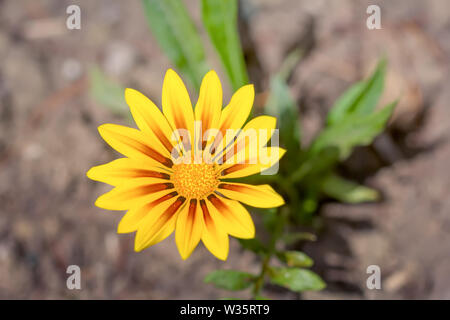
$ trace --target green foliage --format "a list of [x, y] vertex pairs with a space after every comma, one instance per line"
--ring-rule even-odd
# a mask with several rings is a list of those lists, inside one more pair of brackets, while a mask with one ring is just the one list
[[204, 281], [207, 283], [212, 283], [217, 287], [223, 289], [234, 291], [243, 290], [249, 288], [252, 284], [252, 280], [254, 279], [254, 275], [244, 272], [232, 270], [218, 270], [210, 273], [205, 277]]
[[[286, 156], [295, 155], [300, 155], [300, 148], [301, 134], [299, 124], [299, 113], [295, 102], [284, 79], [279, 74], [271, 79], [270, 86], [270, 94], [265, 107], [265, 112], [270, 115], [277, 117], [279, 129], [279, 139], [283, 147], [290, 151]], [[294, 162], [294, 166], [299, 165]]]
[[263, 226], [264, 224], [265, 229], [271, 233], [275, 233], [277, 228], [278, 220], [278, 212], [276, 209], [272, 208], [265, 211], [262, 216]]
[[258, 238], [255, 238], [251, 239], [238, 239], [240, 244], [241, 244], [242, 248], [252, 251], [257, 254], [265, 254], [263, 253], [267, 252], [267, 248]]
[[322, 191], [327, 195], [335, 199], [345, 203], [358, 203], [362, 202], [375, 201], [379, 199], [379, 194], [376, 190], [366, 187], [345, 179], [339, 176], [334, 174], [329, 174], [324, 180], [322, 186]]
[[352, 86], [343, 94], [339, 97], [329, 113], [327, 119], [328, 126], [334, 124], [342, 120], [347, 116], [351, 114], [355, 114], [366, 115], [372, 113], [382, 93], [384, 86], [384, 81], [386, 66], [386, 59], [381, 59], [374, 73], [367, 81], [359, 82]]
[[347, 115], [338, 123], [326, 127], [315, 140], [309, 151], [313, 154], [318, 152], [326, 147], [334, 146], [339, 149], [339, 156], [342, 160], [348, 157], [355, 146], [365, 146], [370, 144], [378, 134], [380, 134], [383, 130], [394, 109], [396, 102], [394, 102], [379, 111], [367, 114], [352, 113]]
[[312, 233], [308, 232], [287, 232], [282, 235], [281, 239], [286, 245], [290, 245], [294, 243], [297, 243], [301, 241], [316, 241], [317, 239], [316, 235]]
[[277, 257], [282, 261], [286, 263], [289, 267], [311, 267], [314, 263], [312, 259], [304, 253], [300, 251], [287, 251], [283, 252], [279, 252], [277, 253]]
[[244, 59], [240, 43], [237, 27], [237, 15], [238, 11], [237, 0], [202, 0], [202, 18], [204, 26], [208, 33], [212, 43], [219, 55], [222, 63], [229, 78], [232, 85], [233, 91], [248, 83], [248, 78]]
[[323, 280], [315, 273], [309, 270], [300, 268], [284, 267], [273, 267], [270, 271], [270, 281], [274, 284], [282, 286], [292, 291], [298, 292], [309, 291], [315, 291], [322, 290], [326, 286]]
[[252, 238], [254, 239], [238, 239], [241, 245], [244, 249], [249, 250], [257, 254], [264, 254], [267, 250], [266, 246], [257, 238]]
[[280, 145], [290, 151], [284, 156], [283, 165], [284, 171], [291, 172], [297, 168], [302, 155], [301, 146], [301, 129], [299, 123], [299, 113], [297, 105], [291, 93], [287, 84], [287, 79], [294, 66], [297, 64], [301, 57], [299, 51], [294, 50], [286, 59], [281, 68], [280, 72], [271, 78], [269, 92], [269, 96], [265, 105], [264, 110], [266, 114], [277, 117], [278, 123]]
[[294, 182], [314, 180], [320, 176], [322, 177], [332, 170], [339, 159], [339, 152], [337, 147], [333, 146], [327, 146], [314, 153], [310, 153], [304, 158], [302, 162], [294, 172], [291, 177], [292, 181]]
[[129, 109], [125, 101], [124, 94], [124, 88], [115, 83], [110, 80], [97, 68], [93, 68], [90, 72], [90, 92], [92, 97], [99, 103], [103, 106], [108, 109], [113, 113], [122, 116], [131, 117]]
[[200, 86], [202, 78], [207, 71], [207, 68], [204, 51], [201, 39], [195, 27], [193, 22], [189, 16], [185, 7], [181, 0], [142, 0], [147, 20], [154, 35], [160, 46], [169, 58], [181, 72], [183, 72], [189, 79], [194, 88], [198, 90]]

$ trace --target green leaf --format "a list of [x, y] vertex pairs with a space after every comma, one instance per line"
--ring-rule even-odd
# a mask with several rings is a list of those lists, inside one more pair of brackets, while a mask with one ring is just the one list
[[310, 150], [312, 154], [319, 152], [323, 149], [330, 146], [336, 146], [339, 150], [339, 157], [342, 160], [348, 157], [354, 147], [359, 146], [365, 146], [370, 144], [378, 134], [382, 132], [395, 107], [397, 102], [393, 102], [393, 103], [376, 112], [367, 115], [353, 114], [347, 116], [338, 123], [323, 130], [311, 145]]
[[366, 115], [372, 113], [376, 106], [383, 91], [384, 85], [384, 80], [386, 68], [386, 59], [381, 59], [376, 69], [370, 78], [366, 81], [357, 83], [352, 86], [338, 98], [336, 102], [329, 112], [327, 119], [327, 124], [330, 125], [338, 123], [344, 119], [348, 115], [353, 114]]
[[331, 174], [324, 179], [322, 186], [322, 191], [327, 195], [342, 202], [349, 203], [358, 203], [365, 202], [374, 201], [378, 200], [379, 196], [378, 192], [376, 190], [366, 187], [345, 179], [337, 175]]
[[212, 42], [219, 55], [225, 69], [230, 80], [233, 90], [235, 90], [248, 83], [248, 78], [242, 50], [240, 43], [237, 25], [237, 12], [238, 14], [237, 0], [202, 0], [202, 18], [204, 26], [207, 31]]
[[254, 239], [238, 239], [238, 240], [243, 248], [251, 251], [257, 254], [261, 254], [267, 251], [267, 250], [263, 243], [261, 243], [261, 241], [256, 238], [252, 238]]
[[194, 24], [189, 16], [185, 7], [181, 0], [142, 0], [146, 16], [152, 32], [160, 46], [175, 66], [188, 77], [195, 89], [199, 90], [202, 78], [207, 71], [207, 68], [204, 51], [201, 39], [196, 29]]
[[[282, 76], [278, 75], [272, 78], [270, 82], [270, 92], [269, 97], [265, 106], [265, 112], [269, 115], [277, 117], [278, 121], [279, 134], [280, 144], [288, 150], [286, 157], [288, 157], [293, 160], [289, 162], [296, 162], [298, 155], [300, 152], [300, 147], [301, 135], [299, 121], [299, 114], [297, 106], [289, 90], [289, 88]], [[297, 163], [293, 163], [293, 165], [297, 165]]]
[[277, 227], [278, 223], [278, 212], [275, 208], [266, 209], [262, 216], [263, 226], [264, 224], [265, 229], [271, 233], [274, 233]]
[[277, 257], [282, 261], [286, 263], [289, 267], [311, 267], [314, 263], [312, 259], [304, 253], [300, 251], [286, 251], [282, 252], [277, 252]]
[[232, 270], [218, 270], [210, 273], [205, 277], [204, 281], [207, 283], [212, 283], [217, 287], [223, 289], [234, 291], [243, 290], [249, 287], [254, 279], [254, 275], [244, 272]]
[[300, 211], [295, 215], [298, 220], [299, 224], [311, 224], [313, 215], [317, 211], [319, 204], [319, 200], [320, 194], [318, 190], [316, 184], [312, 184], [306, 183], [309, 187], [304, 186], [305, 190], [305, 194], [302, 199], [301, 203]]
[[367, 86], [367, 82], [358, 82], [345, 91], [336, 101], [330, 110], [327, 116], [327, 125], [331, 125], [337, 122], [347, 115], [357, 100], [362, 95], [364, 91]]
[[317, 239], [316, 235], [313, 234], [308, 232], [297, 232], [293, 233], [287, 233], [283, 235], [281, 239], [284, 243], [288, 245], [300, 241], [316, 241]]
[[99, 103], [108, 109], [115, 114], [130, 117], [131, 114], [127, 105], [125, 99], [124, 95], [125, 89], [110, 80], [97, 68], [93, 68], [90, 72], [90, 91], [93, 98]]
[[291, 180], [294, 182], [298, 182], [309, 177], [314, 180], [316, 180], [318, 176], [322, 176], [326, 173], [332, 169], [339, 159], [339, 149], [334, 146], [326, 146], [316, 152], [310, 152], [304, 160], [300, 165], [291, 175]]
[[279, 285], [296, 292], [311, 291], [315, 291], [322, 290], [326, 286], [323, 280], [315, 273], [311, 271], [306, 269], [286, 267], [279, 267], [277, 268], [271, 268], [270, 281], [274, 284]]

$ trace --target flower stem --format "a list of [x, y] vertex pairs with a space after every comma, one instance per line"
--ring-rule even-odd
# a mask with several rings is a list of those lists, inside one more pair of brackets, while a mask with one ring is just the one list
[[289, 212], [287, 208], [282, 208], [277, 210], [277, 213], [279, 216], [275, 229], [271, 236], [267, 252], [264, 257], [262, 263], [260, 274], [256, 278], [252, 293], [252, 298], [255, 299], [260, 295], [260, 293], [264, 286], [265, 277], [270, 270], [269, 264], [272, 257], [276, 251], [276, 245], [278, 240], [282, 234]]

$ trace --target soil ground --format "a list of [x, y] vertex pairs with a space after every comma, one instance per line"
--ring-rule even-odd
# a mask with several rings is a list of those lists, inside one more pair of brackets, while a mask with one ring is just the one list
[[[139, 254], [133, 252], [133, 235], [117, 235], [115, 231], [122, 214], [98, 209], [92, 204], [108, 187], [85, 178], [86, 169], [117, 157], [99, 137], [96, 127], [103, 123], [130, 123], [95, 102], [89, 91], [88, 72], [97, 65], [110, 78], [125, 86], [141, 90], [159, 105], [163, 76], [170, 63], [160, 50], [149, 31], [139, 1], [24, 1], [2, 0], [0, 4], [0, 211], [0, 298], [63, 299], [216, 299], [230, 294], [203, 283], [203, 276], [219, 267], [258, 272], [259, 262], [252, 254], [242, 251], [236, 240], [231, 241], [230, 258], [223, 264], [201, 247], [184, 263], [178, 256], [173, 237]], [[346, 205], [324, 200], [319, 213], [323, 226], [316, 241], [302, 247], [316, 262], [314, 268], [327, 282], [327, 290], [301, 295], [308, 299], [432, 299], [450, 299], [450, 173], [448, 166], [450, 155], [450, 89], [449, 68], [450, 46], [450, 3], [445, 0], [349, 1], [248, 0], [241, 2], [242, 34], [252, 80], [263, 95], [270, 75], [277, 71], [288, 51], [295, 47], [303, 47], [305, 55], [295, 70], [290, 83], [293, 94], [299, 103], [305, 141], [310, 141], [320, 128], [327, 110], [343, 90], [369, 73], [380, 56], [385, 55], [389, 61], [386, 89], [382, 99], [385, 103], [400, 97], [399, 105], [388, 130], [370, 147], [358, 149], [340, 168], [342, 174], [376, 188], [384, 194], [382, 201], [374, 204]], [[67, 30], [65, 23], [67, 5], [78, 3], [82, 10], [82, 30]], [[66, 268], [74, 263], [82, 269], [82, 290], [66, 290]], [[369, 4], [379, 4], [382, 10], [382, 30], [368, 30], [366, 9]], [[381, 266], [382, 290], [368, 290], [366, 268], [370, 265]], [[298, 296], [270, 286], [264, 295], [277, 299], [294, 299]], [[188, 1], [188, 8], [197, 26], [201, 27], [198, 1]], [[215, 57], [210, 62], [226, 80]], [[213, 49], [207, 45], [208, 57], [214, 57]], [[225, 100], [230, 98], [230, 89], [226, 87]]]

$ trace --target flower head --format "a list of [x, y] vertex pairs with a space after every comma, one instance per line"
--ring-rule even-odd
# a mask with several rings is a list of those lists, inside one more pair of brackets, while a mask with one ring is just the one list
[[194, 110], [183, 82], [173, 70], [169, 69], [164, 80], [162, 94], [162, 113], [153, 102], [134, 89], [126, 89], [125, 97], [139, 130], [112, 124], [104, 124], [98, 128], [101, 136], [114, 149], [125, 156], [109, 163], [91, 168], [86, 175], [91, 179], [115, 186], [112, 190], [99, 197], [96, 202], [97, 207], [112, 210], [128, 210], [118, 225], [118, 233], [136, 232], [135, 250], [140, 251], [163, 240], [175, 231], [175, 239], [181, 257], [186, 260], [201, 240], [211, 253], [224, 261], [228, 254], [229, 243], [228, 235], [245, 239], [254, 238], [255, 230], [251, 216], [241, 202], [250, 206], [265, 208], [281, 206], [285, 201], [268, 185], [252, 185], [234, 182], [229, 180], [259, 173], [275, 165], [285, 152], [282, 148], [266, 146], [276, 126], [276, 119], [268, 116], [259, 116], [245, 124], [250, 114], [254, 98], [254, 90], [252, 85], [243, 86], [233, 95], [229, 104], [222, 110], [222, 90], [220, 80], [214, 71], [207, 72], [202, 82], [198, 100]]

